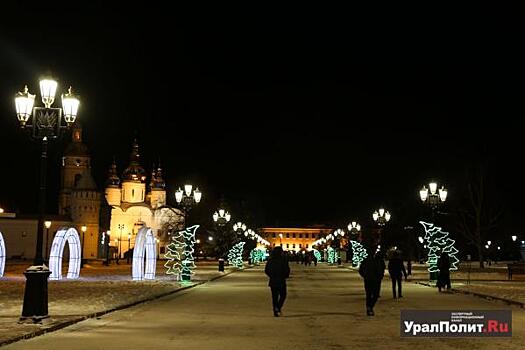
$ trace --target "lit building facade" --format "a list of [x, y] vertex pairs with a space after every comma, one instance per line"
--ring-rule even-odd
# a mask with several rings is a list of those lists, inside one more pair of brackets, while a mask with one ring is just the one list
[[286, 251], [310, 251], [312, 248], [312, 243], [318, 239], [324, 237], [333, 232], [333, 228], [317, 228], [313, 227], [311, 228], [262, 228], [258, 229], [258, 233], [265, 239], [270, 242], [270, 248], [281, 246]]
[[146, 172], [140, 163], [139, 145], [135, 139], [133, 144], [128, 167], [124, 170], [121, 177], [118, 176], [115, 161], [110, 167], [105, 190], [105, 197], [107, 202], [111, 207], [110, 232], [110, 245], [122, 258], [127, 251], [134, 247], [136, 235], [143, 226], [151, 228], [158, 239], [159, 247], [158, 254], [164, 253], [168, 239], [166, 229], [166, 223], [171, 227], [182, 227], [184, 222], [184, 214], [178, 209], [166, 207], [166, 190], [161, 166], [153, 167], [148, 188], [146, 184]]

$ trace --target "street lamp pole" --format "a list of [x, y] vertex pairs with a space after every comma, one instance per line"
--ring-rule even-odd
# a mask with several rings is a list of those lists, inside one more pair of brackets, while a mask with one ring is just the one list
[[377, 237], [377, 242], [374, 243], [378, 244], [381, 239], [381, 237], [382, 231], [385, 225], [390, 221], [391, 217], [391, 213], [383, 208], [381, 208], [373, 212], [373, 219], [379, 227], [379, 237]]
[[84, 226], [81, 226], [82, 235], [81, 252], [81, 269], [84, 265], [84, 254], [85, 238], [85, 234], [87, 230], [87, 229], [86, 225], [82, 225]]
[[[47, 280], [51, 273], [44, 262], [43, 251], [43, 240], [44, 218], [46, 207], [46, 189], [47, 155], [48, 141], [59, 137], [62, 131], [70, 126], [76, 120], [79, 104], [79, 100], [72, 93], [70, 87], [68, 93], [62, 96], [62, 108], [52, 108], [57, 88], [57, 82], [51, 79], [42, 79], [39, 83], [43, 103], [45, 107], [34, 107], [35, 96], [29, 93], [27, 86], [15, 96], [15, 102], [17, 118], [22, 129], [31, 130], [31, 137], [36, 140], [41, 141], [40, 170], [38, 209], [37, 239], [35, 255], [33, 265], [24, 272], [26, 282], [21, 320], [29, 319], [38, 320], [48, 317], [48, 301]], [[62, 118], [67, 125], [62, 125]], [[28, 124], [30, 117], [32, 121]]]
[[122, 235], [122, 231], [125, 227], [125, 225], [123, 224], [118, 224], [118, 227], [120, 231], [120, 234], [118, 242], [118, 254], [117, 261], [119, 261], [121, 257], [121, 247]]
[[[128, 234], [128, 243], [127, 260], [127, 264], [131, 263], [130, 262], [130, 255], [131, 251], [130, 253], [131, 247], [130, 243], [131, 241], [131, 234]], [[157, 242], [158, 244], [158, 240], [157, 238]]]
[[44, 259], [48, 259], [49, 261], [49, 255], [48, 251], [49, 247], [49, 229], [51, 226], [52, 222], [50, 221], [45, 221], [46, 233], [46, 251]]

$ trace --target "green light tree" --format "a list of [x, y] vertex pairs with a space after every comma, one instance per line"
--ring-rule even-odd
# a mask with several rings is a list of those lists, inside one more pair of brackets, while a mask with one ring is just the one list
[[191, 275], [194, 274], [193, 270], [196, 266], [194, 263], [194, 259], [193, 252], [194, 254], [195, 234], [200, 225], [195, 225], [188, 228], [181, 232], [184, 238], [184, 246], [183, 251], [182, 262], [181, 279], [184, 281], [191, 281]]
[[352, 252], [352, 264], [354, 267], [359, 266], [364, 259], [368, 256], [368, 254], [365, 248], [361, 243], [357, 241], [351, 240]]
[[177, 280], [180, 280], [181, 276], [182, 266], [181, 256], [185, 245], [184, 240], [183, 231], [179, 231], [171, 235], [170, 240], [171, 241], [169, 245], [167, 245], [167, 251], [164, 257], [169, 260], [163, 265], [167, 268], [166, 274], [175, 275]]
[[239, 242], [233, 246], [230, 250], [228, 254], [228, 261], [230, 265], [235, 266], [239, 268], [243, 268], [243, 262], [242, 257], [243, 249], [245, 242]]
[[441, 230], [443, 229], [433, 224], [420, 221], [420, 224], [424, 227], [425, 231], [424, 239], [426, 243], [428, 251], [428, 257], [427, 264], [429, 265], [428, 270], [430, 272], [438, 272], [439, 270], [437, 265], [439, 256], [443, 253], [447, 253], [449, 255], [450, 263], [450, 270], [457, 270], [457, 265], [459, 260], [456, 256], [459, 251], [454, 246], [455, 241], [449, 237], [449, 233]]

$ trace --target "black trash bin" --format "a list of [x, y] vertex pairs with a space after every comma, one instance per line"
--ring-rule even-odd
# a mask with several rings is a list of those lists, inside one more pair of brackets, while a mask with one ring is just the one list
[[217, 260], [219, 261], [219, 272], [223, 272], [225, 271], [224, 266], [224, 259], [220, 258], [222, 259]]

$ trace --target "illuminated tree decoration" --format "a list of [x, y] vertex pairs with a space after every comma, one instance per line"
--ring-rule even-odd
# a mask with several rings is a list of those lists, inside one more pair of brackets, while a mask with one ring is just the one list
[[177, 280], [181, 280], [182, 264], [182, 254], [184, 246], [184, 237], [182, 231], [179, 231], [171, 235], [170, 241], [171, 241], [169, 245], [167, 245], [167, 251], [164, 257], [169, 260], [163, 265], [167, 268], [166, 274], [175, 275]]
[[355, 266], [359, 266], [361, 263], [368, 255], [367, 251], [361, 243], [357, 241], [351, 240], [352, 252], [352, 264], [355, 268]]
[[250, 253], [250, 258], [253, 264], [258, 264], [264, 261], [266, 255], [266, 251], [263, 249], [258, 248], [254, 248]]
[[320, 262], [322, 257], [321, 258], [321, 254], [317, 249], [313, 249], [313, 253], [318, 262]]
[[54, 280], [58, 280], [62, 279], [62, 262], [63, 254], [66, 242], [68, 243], [69, 251], [69, 261], [67, 279], [75, 279], [79, 277], [81, 258], [81, 242], [77, 230], [73, 228], [61, 228], [55, 235], [51, 248], [49, 260], [49, 268], [51, 272], [49, 279]]
[[5, 245], [2, 234], [0, 231], [0, 277], [3, 277], [5, 267], [6, 253]]
[[243, 267], [242, 253], [245, 242], [239, 242], [233, 246], [230, 250], [228, 254], [228, 261], [230, 265], [235, 266], [238, 268], [242, 269]]
[[181, 279], [184, 281], [191, 281], [191, 275], [194, 274], [193, 270], [196, 266], [194, 263], [194, 259], [193, 252], [194, 254], [195, 234], [200, 225], [195, 225], [185, 229], [182, 233], [184, 238], [183, 258], [182, 263]]
[[430, 272], [435, 272], [439, 271], [437, 264], [439, 256], [444, 252], [448, 254], [450, 259], [450, 270], [458, 270], [457, 265], [459, 260], [456, 256], [459, 251], [454, 246], [455, 241], [449, 237], [449, 233], [441, 230], [443, 229], [433, 224], [420, 221], [425, 230], [425, 234], [424, 238], [428, 249], [428, 259], [427, 264], [429, 265], [428, 270]]
[[328, 253], [328, 256], [327, 261], [329, 264], [333, 264], [337, 262], [337, 254], [336, 250], [329, 246], [327, 249]]
[[133, 249], [132, 274], [132, 279], [136, 281], [145, 280], [151, 280], [155, 279], [157, 254], [156, 238], [151, 228], [147, 227], [142, 227], [138, 232], [135, 241], [135, 245]]

